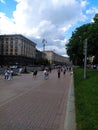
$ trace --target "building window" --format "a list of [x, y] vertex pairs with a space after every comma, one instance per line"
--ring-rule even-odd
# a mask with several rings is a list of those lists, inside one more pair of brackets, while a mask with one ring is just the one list
[[6, 48], [6, 52], [8, 52], [8, 48]]
[[12, 47], [10, 50], [11, 54], [13, 51]]
[[7, 41], [5, 42], [8, 42], [8, 38], [4, 39]]
[[15, 47], [17, 47], [17, 42], [15, 42]]
[[8, 52], [4, 53], [7, 55], [8, 55]]
[[11, 38], [11, 41], [13, 41], [13, 38]]
[[12, 44], [11, 42], [10, 47], [13, 48], [13, 43]]

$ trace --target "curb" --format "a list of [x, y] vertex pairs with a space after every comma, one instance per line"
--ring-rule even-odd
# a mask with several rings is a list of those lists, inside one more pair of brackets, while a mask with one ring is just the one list
[[73, 74], [71, 74], [71, 80], [70, 87], [68, 95], [67, 107], [66, 112], [65, 122], [64, 126], [64, 130], [76, 130], [76, 123], [75, 110], [75, 105], [74, 92], [74, 87], [73, 78]]

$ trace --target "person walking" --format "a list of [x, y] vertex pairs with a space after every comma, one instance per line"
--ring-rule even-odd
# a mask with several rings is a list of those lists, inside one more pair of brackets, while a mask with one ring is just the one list
[[46, 80], [47, 73], [46, 69], [44, 69], [43, 74], [43, 79]]
[[5, 80], [8, 79], [8, 74], [7, 70], [5, 70], [4, 75]]
[[58, 78], [60, 78], [60, 72], [61, 74], [60, 69], [59, 67], [57, 71], [58, 75]]
[[33, 78], [35, 79], [37, 75], [37, 70], [34, 70], [33, 73]]
[[8, 74], [8, 78], [6, 79], [11, 80], [11, 72], [9, 68], [7, 71]]
[[21, 75], [22, 71], [22, 67], [19, 67], [19, 75]]
[[13, 80], [13, 69], [11, 69], [10, 72], [10, 80]]
[[64, 76], [66, 73], [66, 68], [64, 66], [63, 71]]

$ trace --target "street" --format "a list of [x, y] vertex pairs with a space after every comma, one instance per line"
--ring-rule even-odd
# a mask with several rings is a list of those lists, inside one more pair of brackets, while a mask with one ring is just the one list
[[71, 72], [67, 72], [66, 75], [61, 74], [61, 75], [60, 79], [58, 79], [56, 70], [54, 70], [49, 74], [49, 79], [45, 80], [43, 80], [43, 73], [42, 71], [38, 72], [36, 79], [33, 79], [33, 77], [32, 73], [28, 74], [23, 74], [20, 76], [14, 76], [13, 80], [9, 81], [4, 79], [4, 77], [0, 77], [0, 130], [64, 130], [65, 117], [66, 113], [66, 108], [70, 83], [71, 78], [70, 73]]

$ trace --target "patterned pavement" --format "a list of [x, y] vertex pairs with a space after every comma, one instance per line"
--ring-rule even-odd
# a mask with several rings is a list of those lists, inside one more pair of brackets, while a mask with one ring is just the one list
[[66, 75], [61, 74], [61, 75], [60, 79], [57, 78], [57, 74], [56, 70], [53, 70], [51, 74], [50, 72], [49, 79], [45, 80], [43, 80], [42, 72], [39, 72], [37, 78], [35, 79], [34, 80], [32, 74], [23, 74], [20, 76], [15, 76], [13, 80], [11, 81], [4, 80], [4, 77], [0, 78], [0, 130], [65, 130], [64, 127], [65, 122], [66, 110], [68, 95], [69, 90], [70, 86], [71, 77], [69, 72], [66, 73]]

